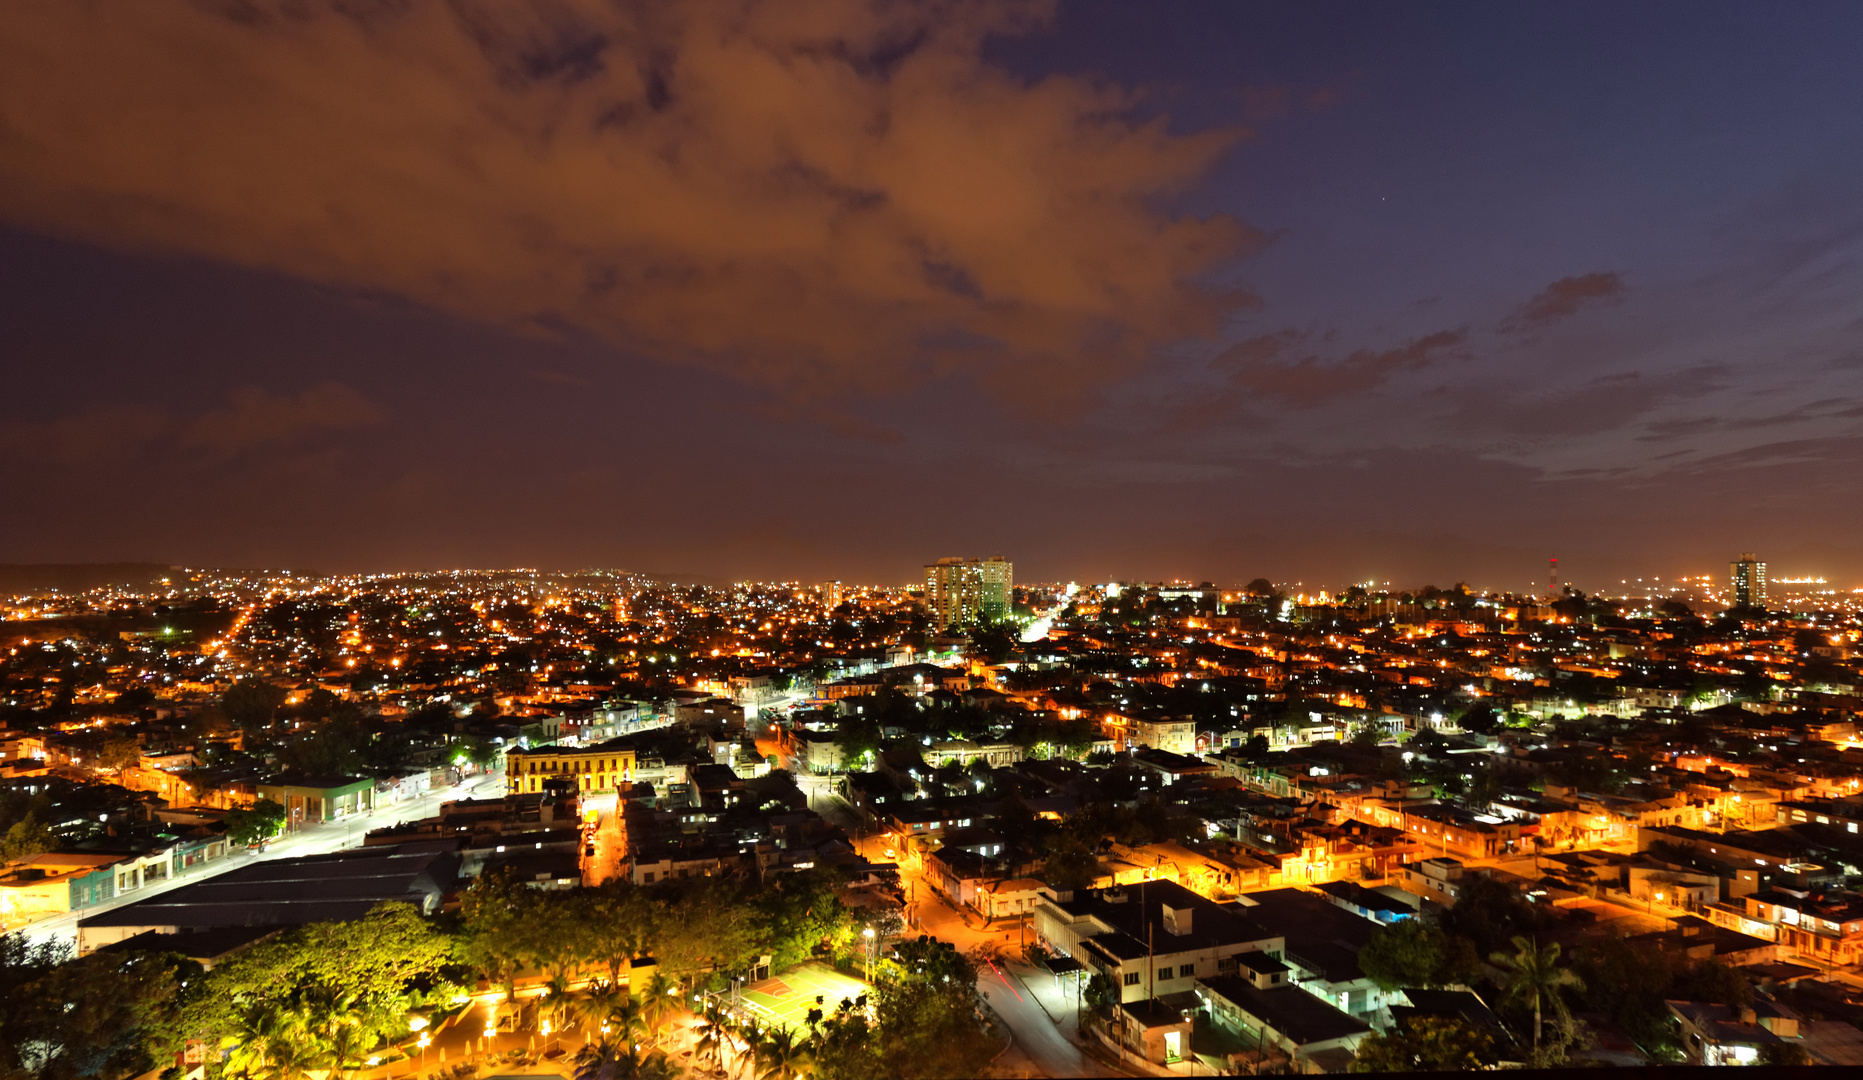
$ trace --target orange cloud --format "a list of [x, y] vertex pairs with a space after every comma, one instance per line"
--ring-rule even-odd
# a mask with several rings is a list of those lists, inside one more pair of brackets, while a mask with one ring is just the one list
[[107, 244], [189, 252], [350, 287], [389, 292], [471, 317], [536, 328], [568, 326], [671, 360], [706, 364], [801, 393], [898, 388], [926, 375], [964, 371], [1001, 382], [1056, 378], [1077, 386], [1126, 373], [1159, 343], [1209, 333], [1239, 298], [1200, 287], [1198, 277], [1250, 245], [1254, 234], [1233, 219], [1172, 216], [1156, 200], [1194, 180], [1242, 134], [1235, 129], [1174, 136], [1161, 120], [1135, 122], [1121, 91], [1067, 77], [1026, 84], [980, 59], [986, 37], [1038, 27], [1045, 9], [1012, 3], [698, 0], [634, 4], [573, 0], [316, 4], [273, 0], [112, 4], [23, 4], [0, 23], [0, 215], [16, 226]]

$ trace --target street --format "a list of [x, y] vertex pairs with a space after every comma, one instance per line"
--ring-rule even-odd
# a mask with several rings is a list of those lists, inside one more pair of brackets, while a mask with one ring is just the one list
[[[1016, 1074], [1030, 1073], [1054, 1077], [1105, 1077], [1131, 1075], [1089, 1055], [1076, 1042], [1078, 1003], [1059, 979], [1021, 959], [1028, 932], [1018, 921], [1002, 920], [991, 926], [980, 914], [961, 910], [925, 876], [923, 859], [885, 834], [865, 834], [855, 839], [856, 850], [874, 863], [896, 862], [913, 930], [948, 942], [979, 961], [978, 989], [1012, 1035], [1013, 1045], [999, 1064]], [[839, 807], [831, 816], [856, 836], [851, 818]]]
[[75, 947], [77, 923], [80, 919], [145, 899], [264, 860], [323, 854], [361, 845], [368, 831], [436, 815], [443, 803], [478, 797], [501, 797], [504, 789], [502, 773], [485, 773], [457, 785], [435, 789], [418, 797], [345, 819], [301, 828], [269, 844], [263, 853], [251, 854], [241, 851], [181, 873], [174, 878], [127, 893], [108, 902], [27, 925], [18, 931], [31, 943], [62, 941]]
[[589, 840], [594, 852], [586, 858], [584, 864], [584, 884], [594, 886], [622, 876], [627, 857], [627, 837], [624, 812], [625, 804], [616, 798], [604, 797], [600, 800], [590, 799], [599, 815], [595, 827], [590, 831]]

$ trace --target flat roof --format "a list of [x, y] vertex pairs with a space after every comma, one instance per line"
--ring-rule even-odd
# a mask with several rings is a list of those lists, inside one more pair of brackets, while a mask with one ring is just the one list
[[1371, 1032], [1369, 1025], [1303, 989], [1287, 986], [1261, 990], [1245, 979], [1234, 976], [1215, 976], [1197, 979], [1208, 993], [1225, 1000], [1259, 1019], [1297, 1045], [1305, 1045]]
[[441, 850], [430, 842], [361, 848], [327, 855], [261, 861], [142, 900], [80, 919], [80, 927], [170, 926], [188, 928], [295, 925], [309, 922], [358, 918], [377, 903], [390, 900], [417, 903], [445, 888], [455, 874], [454, 841], [449, 838]]

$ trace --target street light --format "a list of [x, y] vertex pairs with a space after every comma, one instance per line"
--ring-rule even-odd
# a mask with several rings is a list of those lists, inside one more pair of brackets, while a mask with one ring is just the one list
[[869, 926], [862, 931], [867, 943], [867, 980], [871, 983], [873, 976], [874, 956], [877, 945], [877, 937], [874, 928]]

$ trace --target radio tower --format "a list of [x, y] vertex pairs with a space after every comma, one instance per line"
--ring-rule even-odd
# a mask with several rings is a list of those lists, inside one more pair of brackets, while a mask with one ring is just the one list
[[1557, 556], [1550, 557], [1549, 590], [1552, 599], [1558, 599], [1560, 594], [1560, 588]]

